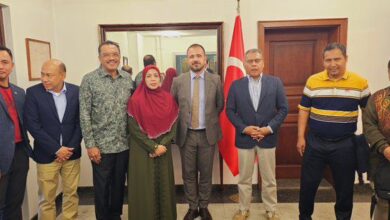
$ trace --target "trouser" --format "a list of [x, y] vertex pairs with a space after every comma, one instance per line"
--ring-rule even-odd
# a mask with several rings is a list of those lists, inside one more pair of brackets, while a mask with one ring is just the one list
[[56, 206], [55, 202], [59, 179], [59, 175], [61, 178], [63, 191], [62, 214], [62, 220], [70, 220], [77, 219], [79, 199], [77, 191], [80, 175], [80, 159], [75, 160], [70, 160], [60, 163], [55, 161], [48, 164], [37, 164], [37, 178], [39, 189], [38, 193], [39, 197], [39, 205], [38, 218], [44, 220], [56, 219]]
[[[205, 130], [198, 131], [188, 130], [186, 140], [184, 144], [180, 149], [182, 165], [182, 173], [186, 198], [189, 204], [190, 209], [205, 208], [208, 206], [209, 200], [211, 194], [212, 180], [212, 171], [215, 147], [215, 145], [208, 144]], [[199, 173], [199, 184], [198, 181], [198, 171]]]
[[127, 150], [119, 153], [105, 154], [100, 155], [102, 156], [100, 164], [96, 164], [92, 161], [93, 175], [93, 179], [95, 198], [95, 215], [98, 220], [119, 220], [122, 213], [122, 209], [124, 196], [124, 192], [126, 177], [128, 166], [129, 151]]
[[15, 145], [15, 151], [13, 160], [9, 171], [5, 175], [1, 177], [0, 182], [0, 220], [18, 220], [22, 219], [22, 205], [24, 197], [26, 185], [27, 175], [29, 167], [29, 157], [27, 153], [25, 144], [26, 143], [22, 142]]
[[258, 168], [260, 172], [262, 185], [261, 194], [263, 203], [266, 210], [270, 212], [275, 212], [277, 203], [277, 188], [275, 174], [275, 168], [276, 164], [275, 159], [275, 148], [261, 148], [257, 146], [251, 149], [238, 149], [239, 159], [239, 175], [238, 186], [239, 196], [240, 210], [245, 211], [249, 210], [252, 197], [252, 177], [254, 168], [254, 164], [257, 153], [258, 159]]
[[307, 139], [307, 145], [303, 157], [301, 172], [301, 180], [299, 206], [300, 218], [302, 220], [310, 219], [314, 209], [314, 200], [319, 185], [323, 177], [323, 173], [326, 165], [329, 165], [334, 179], [334, 186], [336, 193], [336, 203], [334, 208], [337, 220], [351, 219], [353, 204], [353, 191], [355, 175], [356, 162], [356, 158], [354, 142], [352, 136], [336, 141], [325, 140], [309, 132]]

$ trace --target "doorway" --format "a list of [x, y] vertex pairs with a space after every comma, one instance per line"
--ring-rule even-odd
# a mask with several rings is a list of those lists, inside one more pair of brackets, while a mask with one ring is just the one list
[[[288, 115], [280, 130], [278, 146], [276, 152], [276, 175], [278, 179], [293, 179], [300, 178], [301, 158], [296, 149], [297, 133], [298, 108], [306, 81], [309, 76], [323, 70], [322, 61], [322, 50], [329, 42], [338, 42], [346, 45], [347, 39], [347, 30], [348, 18], [340, 19], [326, 19], [304, 20], [280, 21], [258, 21], [258, 45], [263, 51], [265, 62], [264, 72], [269, 73], [280, 78], [284, 84], [289, 106], [289, 110]], [[324, 176], [329, 177], [329, 175]]]

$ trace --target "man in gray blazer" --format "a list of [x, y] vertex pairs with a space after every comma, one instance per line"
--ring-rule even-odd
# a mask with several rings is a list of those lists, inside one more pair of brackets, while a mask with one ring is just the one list
[[249, 214], [250, 203], [252, 196], [252, 178], [254, 167], [254, 163], [256, 155], [260, 158], [258, 163], [261, 176], [262, 186], [262, 199], [266, 212], [266, 219], [271, 220], [275, 220], [280, 219], [276, 213], [277, 194], [276, 191], [275, 166], [275, 148], [277, 145], [278, 131], [288, 112], [288, 105], [282, 82], [279, 78], [263, 73], [264, 63], [261, 51], [257, 49], [251, 49], [246, 52], [245, 57], [245, 68], [248, 76], [234, 81], [230, 88], [228, 96], [226, 112], [229, 119], [236, 128], [236, 134], [235, 143], [238, 148], [239, 160], [239, 171], [240, 171], [238, 184], [240, 209], [233, 218], [235, 220], [244, 220], [248, 218]]
[[[182, 169], [185, 193], [186, 198], [189, 203], [189, 209], [183, 220], [191, 220], [200, 215], [203, 220], [208, 220], [212, 219], [208, 209], [209, 198], [211, 193], [212, 179], [212, 172], [214, 153], [217, 142], [222, 136], [219, 120], [219, 114], [223, 110], [224, 104], [223, 92], [220, 78], [218, 74], [211, 74], [206, 71], [206, 55], [203, 46], [196, 44], [192, 44], [187, 50], [187, 57], [190, 68], [190, 72], [184, 73], [174, 79], [171, 91], [180, 108], [176, 142], [180, 149], [182, 164]], [[198, 184], [198, 171], [200, 175]]]

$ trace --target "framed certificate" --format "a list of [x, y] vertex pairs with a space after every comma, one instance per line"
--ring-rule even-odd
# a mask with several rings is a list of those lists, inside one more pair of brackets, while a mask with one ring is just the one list
[[41, 67], [43, 63], [51, 58], [51, 53], [50, 42], [48, 42], [27, 38], [26, 39], [26, 44], [27, 58], [28, 68], [29, 80], [31, 81], [36, 80], [40, 80], [41, 76]]

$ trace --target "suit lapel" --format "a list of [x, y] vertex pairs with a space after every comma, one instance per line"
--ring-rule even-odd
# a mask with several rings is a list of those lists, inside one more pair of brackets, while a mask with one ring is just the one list
[[262, 103], [262, 102], [266, 96], [267, 91], [269, 90], [268, 88], [269, 84], [268, 82], [268, 78], [264, 76], [264, 73], [261, 80], [261, 92], [259, 101], [257, 110], [259, 110]]
[[65, 96], [66, 98], [66, 106], [64, 115], [62, 121], [63, 122], [65, 121], [67, 116], [68, 116], [72, 98], [73, 96], [73, 90], [71, 90], [70, 86], [67, 85], [66, 88]]
[[185, 76], [184, 83], [188, 84], [186, 85], [188, 86], [184, 87], [188, 89], [184, 89], [186, 100], [188, 101], [188, 106], [191, 108], [192, 105], [191, 104], [192, 97], [191, 96], [191, 76], [190, 72], [187, 72]]
[[23, 115], [21, 114], [23, 111], [23, 104], [25, 103], [19, 103], [19, 101], [20, 97], [19, 99], [20, 94], [17, 92], [15, 87], [12, 84], [10, 85], [11, 89], [13, 98], [16, 108], [17, 113], [19, 118], [19, 122], [23, 125]]
[[247, 89], [243, 89], [244, 94], [243, 94], [245, 98], [252, 108], [254, 112], [255, 111], [256, 111], [250, 95], [249, 81], [248, 77], [245, 77], [244, 86]]
[[205, 103], [206, 101], [205, 106], [207, 107], [209, 103], [207, 102], [209, 101], [208, 96], [210, 90], [211, 92], [212, 88], [211, 77], [209, 73], [206, 70], [204, 74], [205, 78], [205, 88], [204, 86], [205, 92], [204, 90], [205, 94]]
[[8, 116], [9, 118], [10, 116], [10, 114], [9, 114], [7, 106], [4, 99], [2, 95], [0, 93], [0, 104]]
[[48, 103], [49, 108], [50, 108], [55, 116], [55, 117], [58, 121], [59, 123], [59, 119], [57, 111], [53, 97], [53, 95], [49, 92], [47, 92], [43, 87], [44, 91], [44, 94], [45, 98]]

